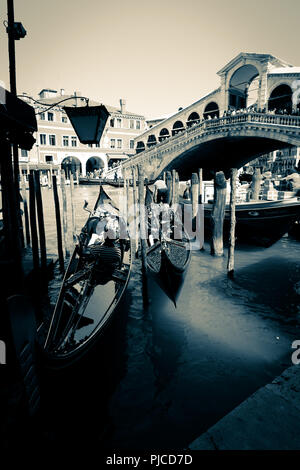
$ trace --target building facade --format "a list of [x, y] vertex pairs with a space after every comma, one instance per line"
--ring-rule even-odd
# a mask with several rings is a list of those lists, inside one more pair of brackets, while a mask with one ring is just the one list
[[[135, 154], [134, 139], [146, 130], [146, 122], [144, 116], [127, 111], [125, 100], [120, 99], [120, 108], [105, 105], [110, 114], [99, 144], [91, 144], [85, 145], [80, 143], [70, 122], [61, 106], [85, 106], [86, 100], [82, 97], [80, 92], [76, 92], [72, 95], [66, 95], [63, 89], [59, 91], [48, 89], [42, 89], [35, 103], [30, 97], [25, 95], [21, 98], [33, 105], [37, 113], [38, 131], [35, 136], [36, 142], [30, 152], [20, 150], [19, 156], [21, 167], [25, 165], [36, 168], [44, 168], [48, 165], [59, 166], [70, 164], [83, 176], [99, 169], [104, 176], [108, 170], [123, 160]], [[50, 110], [49, 106], [67, 98], [71, 98], [60, 106], [54, 106]], [[89, 99], [89, 105], [93, 106], [101, 104]]]

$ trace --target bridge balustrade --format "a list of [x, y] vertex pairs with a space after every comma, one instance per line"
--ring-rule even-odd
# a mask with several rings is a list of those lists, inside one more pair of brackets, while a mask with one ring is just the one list
[[283, 126], [287, 126], [300, 127], [300, 116], [283, 115], [263, 113], [252, 113], [241, 113], [234, 115], [225, 116], [208, 120], [204, 120], [194, 125], [181, 130], [176, 135], [168, 137], [158, 142], [152, 143], [151, 148], [146, 149], [145, 151], [151, 151], [155, 145], [155, 148], [164, 146], [171, 142], [175, 142], [182, 139], [186, 135], [198, 134], [202, 130], [204, 131], [209, 129], [242, 123], [249, 122], [257, 123], [256, 122], [269, 124]]

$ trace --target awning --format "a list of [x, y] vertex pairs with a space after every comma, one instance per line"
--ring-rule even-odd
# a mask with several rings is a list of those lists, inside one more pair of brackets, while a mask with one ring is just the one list
[[113, 154], [107, 153], [107, 156], [109, 160], [117, 160], [124, 159], [124, 160], [129, 158], [128, 155], [124, 154]]

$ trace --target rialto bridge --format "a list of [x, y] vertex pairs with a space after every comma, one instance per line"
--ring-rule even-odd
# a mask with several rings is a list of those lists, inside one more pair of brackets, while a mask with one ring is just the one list
[[218, 72], [220, 79], [220, 87], [199, 100], [149, 129], [136, 139], [136, 155], [123, 163], [123, 172], [129, 177], [133, 166], [142, 165], [147, 178], [153, 179], [166, 170], [176, 169], [182, 177], [190, 177], [191, 173], [199, 168], [216, 170], [221, 169], [225, 170], [234, 167], [238, 168], [260, 155], [290, 146], [300, 146], [300, 118], [299, 114], [300, 90], [300, 67], [294, 67], [287, 63], [268, 54], [255, 54], [241, 53]]

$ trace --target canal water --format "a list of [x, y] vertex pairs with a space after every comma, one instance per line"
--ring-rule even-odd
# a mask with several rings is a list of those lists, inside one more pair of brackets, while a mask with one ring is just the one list
[[[67, 372], [48, 381], [42, 396], [42, 440], [58, 445], [68, 443], [107, 449], [182, 449], [260, 387], [269, 382], [291, 364], [292, 342], [300, 337], [300, 243], [288, 237], [284, 237], [269, 249], [245, 246], [236, 248], [236, 265], [234, 281], [226, 277], [226, 258], [217, 259], [210, 256], [208, 244], [203, 251], [194, 251], [189, 269], [176, 308], [154, 283], [149, 284], [149, 307], [143, 309], [141, 276], [139, 261], [135, 261], [128, 289], [127, 300], [113, 338], [93, 359], [72, 375]], [[98, 195], [98, 186], [77, 186], [74, 191], [77, 231], [86, 220], [87, 213], [82, 210], [83, 200], [87, 199], [92, 207]], [[44, 205], [48, 253], [55, 253], [55, 223], [52, 191], [45, 187], [42, 193]], [[60, 281], [57, 277], [51, 284], [49, 292], [52, 304], [57, 296]], [[108, 187], [107, 192], [117, 201], [118, 189]]]

